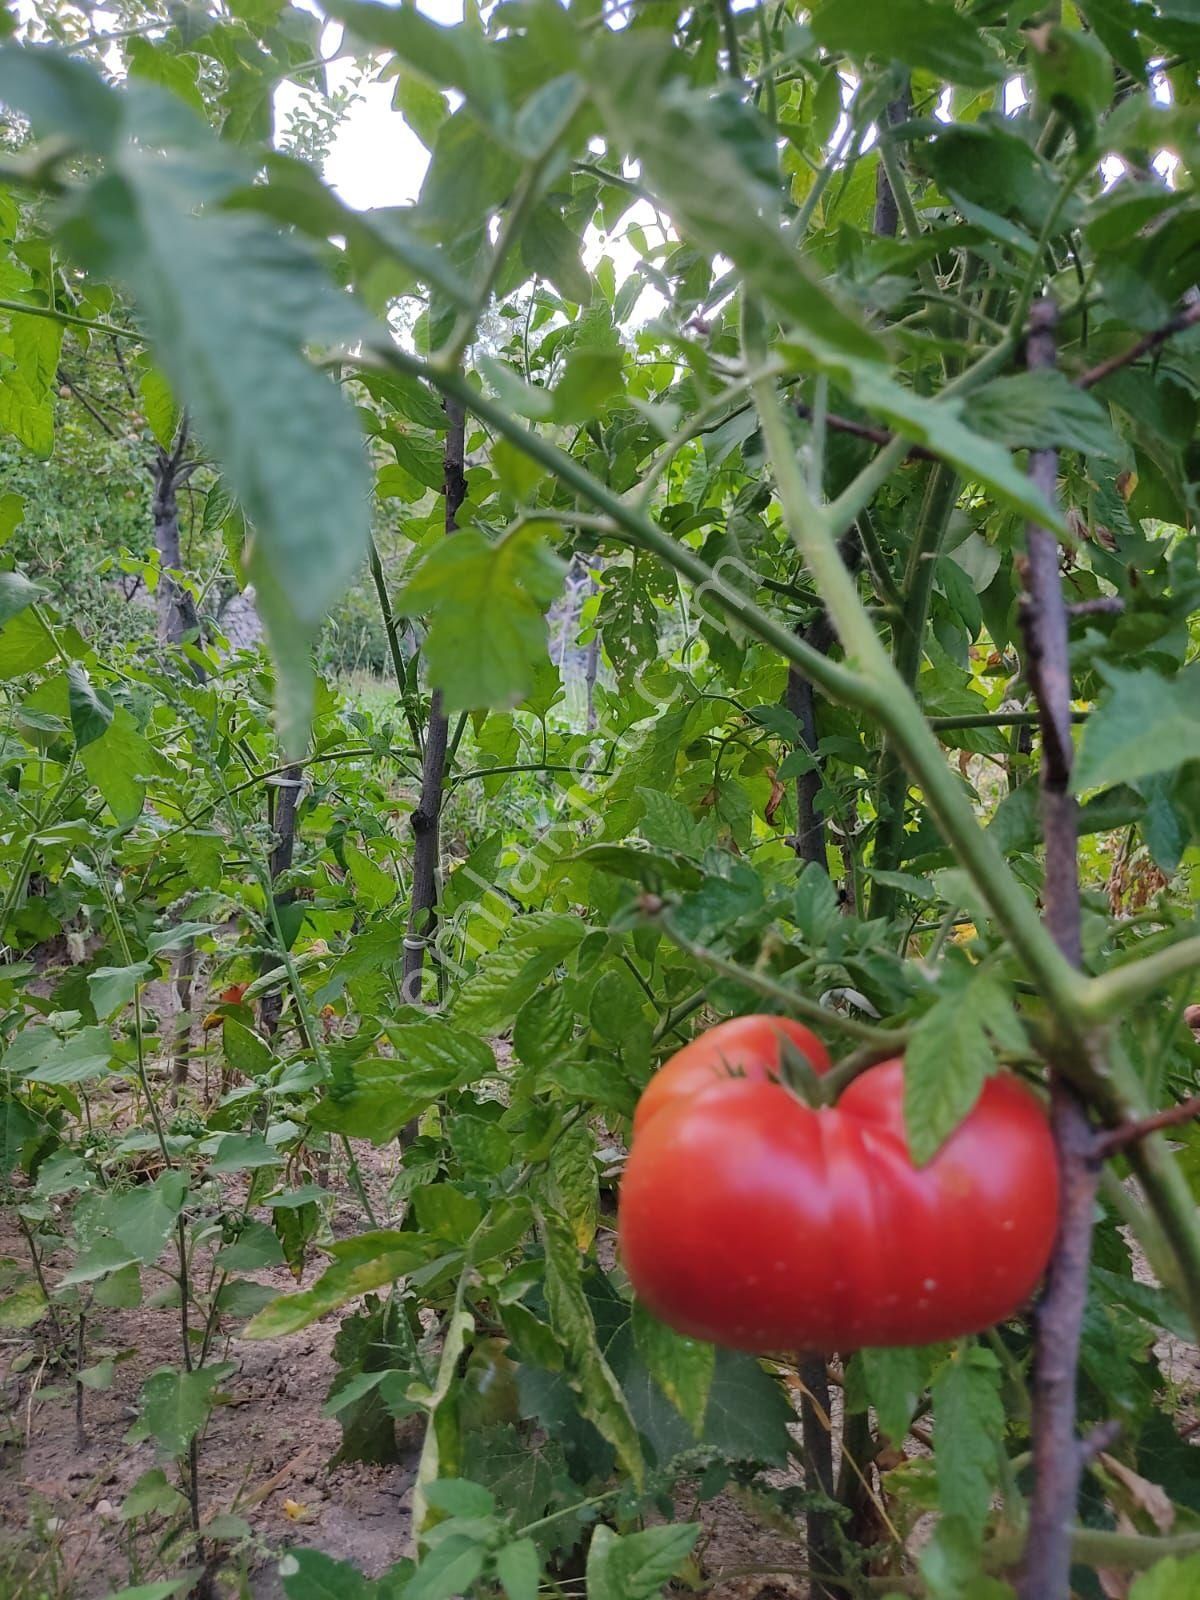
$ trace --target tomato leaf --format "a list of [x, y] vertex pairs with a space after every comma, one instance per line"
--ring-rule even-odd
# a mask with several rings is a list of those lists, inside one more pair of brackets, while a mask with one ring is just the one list
[[636, 1299], [633, 1308], [633, 1330], [637, 1350], [656, 1382], [687, 1422], [698, 1439], [702, 1436], [716, 1364], [716, 1349], [711, 1344], [679, 1335], [658, 1320]]
[[945, 1515], [961, 1517], [976, 1533], [982, 1529], [991, 1507], [1005, 1425], [1005, 1412], [1001, 1390], [1001, 1370], [995, 1354], [977, 1345], [963, 1343], [934, 1374], [932, 1385], [935, 1419], [937, 1478], [939, 1503]]

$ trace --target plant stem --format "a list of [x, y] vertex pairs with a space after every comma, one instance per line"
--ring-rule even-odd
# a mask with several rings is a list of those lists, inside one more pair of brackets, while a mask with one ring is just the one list
[[[410, 820], [414, 837], [413, 878], [408, 923], [404, 944], [401, 989], [405, 1002], [416, 1003], [420, 1001], [425, 952], [435, 930], [440, 858], [440, 824], [446, 773], [449, 727], [440, 691], [433, 691], [423, 756], [420, 795]], [[467, 492], [464, 468], [465, 436], [465, 410], [459, 399], [447, 396], [445, 403], [448, 423], [444, 452], [445, 535], [450, 536], [457, 528], [457, 515]]]
[[370, 569], [385, 629], [393, 671], [402, 701], [402, 707], [418, 757], [423, 754], [422, 729], [406, 694], [407, 675], [400, 646], [398, 629], [387, 590], [385, 576], [373, 531], [369, 536], [368, 552]]
[[[931, 469], [921, 512], [909, 551], [903, 583], [900, 620], [895, 629], [894, 661], [897, 673], [913, 693], [919, 676], [938, 555], [957, 496], [957, 477], [950, 468], [940, 464]], [[877, 822], [873, 863], [877, 867], [890, 872], [900, 867], [906, 811], [907, 778], [901, 754], [894, 740], [884, 741], [876, 803]], [[893, 886], [876, 879], [871, 894], [870, 916], [889, 918], [894, 914], [897, 892]]]

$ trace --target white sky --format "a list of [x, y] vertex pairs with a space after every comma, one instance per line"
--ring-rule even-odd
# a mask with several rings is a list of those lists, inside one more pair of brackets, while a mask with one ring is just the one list
[[[429, 159], [428, 152], [391, 106], [393, 83], [362, 80], [358, 90], [363, 98], [352, 106], [336, 132], [323, 175], [347, 204], [359, 209], [411, 203], [419, 190]], [[420, 0], [419, 9], [439, 23], [452, 23], [462, 20], [462, 0]], [[280, 87], [275, 97], [277, 128], [283, 129], [291, 109], [300, 103], [302, 93], [288, 82]], [[355, 66], [348, 60], [332, 60], [327, 69], [329, 88], [333, 93], [356, 78]], [[339, 48], [342, 28], [332, 23], [323, 30], [321, 52], [327, 59]], [[298, 0], [304, 9], [320, 14], [310, 0]]]

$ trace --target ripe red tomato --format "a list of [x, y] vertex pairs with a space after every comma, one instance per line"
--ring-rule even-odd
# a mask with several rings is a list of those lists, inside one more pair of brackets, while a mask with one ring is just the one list
[[653, 1116], [670, 1104], [693, 1098], [701, 1089], [731, 1080], [778, 1080], [784, 1039], [801, 1052], [819, 1075], [829, 1069], [831, 1059], [822, 1041], [804, 1025], [786, 1018], [756, 1014], [730, 1019], [697, 1036], [664, 1064], [643, 1092], [635, 1109], [633, 1131], [635, 1138]]
[[990, 1077], [974, 1110], [926, 1167], [917, 1170], [909, 1159], [903, 1125], [903, 1062], [891, 1059], [856, 1078], [835, 1107], [812, 1109], [762, 1071], [678, 1096], [639, 1122], [622, 1183], [619, 1214], [620, 1253], [638, 1296], [657, 1317], [684, 1334], [751, 1351], [825, 1351], [930, 1343], [982, 1329], [1017, 1310], [1032, 1292], [1048, 1260], [1057, 1227], [1058, 1163], [1045, 1116], [1034, 1094], [1010, 1074]]

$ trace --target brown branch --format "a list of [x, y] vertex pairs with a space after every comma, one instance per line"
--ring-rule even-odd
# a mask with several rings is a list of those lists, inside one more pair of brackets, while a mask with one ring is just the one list
[[1091, 599], [1072, 603], [1067, 606], [1068, 615], [1072, 618], [1086, 617], [1092, 615], [1121, 615], [1125, 609], [1125, 602], [1120, 596], [1102, 596]]
[[1098, 1159], [1106, 1159], [1155, 1132], [1168, 1127], [1177, 1126], [1200, 1117], [1200, 1093], [1171, 1107], [1138, 1120], [1119, 1125], [1098, 1136], [1095, 1141], [1095, 1154]]
[[1075, 381], [1077, 387], [1088, 389], [1160, 346], [1174, 336], [1200, 323], [1200, 299], [1174, 315], [1160, 327], [1145, 335], [1124, 351], [1117, 353], [1082, 373]]
[[[424, 750], [420, 794], [410, 822], [414, 835], [413, 878], [408, 924], [404, 944], [401, 992], [405, 1002], [416, 1003], [420, 1001], [425, 951], [436, 927], [437, 881], [440, 856], [440, 822], [445, 782], [449, 729], [440, 691], [433, 692]], [[461, 403], [448, 397], [444, 401], [448, 422], [444, 454], [445, 533], [450, 536], [457, 528], [457, 515], [467, 492], [464, 467], [465, 442], [465, 414]]]
[[[1058, 1600], [1068, 1594], [1071, 1559], [1070, 1527], [1078, 1500], [1084, 1457], [1076, 1433], [1076, 1387], [1099, 1168], [1095, 1155], [1095, 1138], [1086, 1107], [1063, 1074], [1050, 1069], [1051, 1123], [1061, 1174], [1058, 1232], [1036, 1318], [1032, 1429], [1035, 1482], [1020, 1590], [1021, 1600]], [[1030, 523], [1022, 571], [1025, 587], [1020, 619], [1026, 642], [1026, 670], [1037, 704], [1041, 734], [1040, 794], [1045, 852], [1044, 909], [1045, 923], [1062, 951], [1077, 968], [1082, 961], [1076, 803], [1069, 784], [1073, 758], [1068, 623], [1056, 539], [1047, 529]], [[1033, 307], [1026, 362], [1030, 372], [1054, 369], [1057, 311], [1053, 301], [1045, 298]], [[1056, 491], [1057, 451], [1031, 451], [1028, 478], [1050, 502]]]

